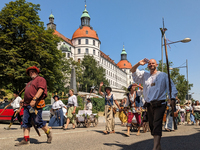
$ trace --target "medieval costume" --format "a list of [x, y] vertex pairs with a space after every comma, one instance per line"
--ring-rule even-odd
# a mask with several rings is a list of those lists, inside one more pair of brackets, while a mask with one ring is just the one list
[[56, 99], [52, 106], [52, 110], [50, 111], [53, 111], [53, 115], [50, 120], [49, 123], [49, 125], [50, 127], [55, 126], [63, 126], [64, 124], [64, 117], [62, 108], [63, 106], [66, 110], [67, 108], [63, 103], [60, 99], [59, 101], [59, 96], [56, 95], [52, 98]]

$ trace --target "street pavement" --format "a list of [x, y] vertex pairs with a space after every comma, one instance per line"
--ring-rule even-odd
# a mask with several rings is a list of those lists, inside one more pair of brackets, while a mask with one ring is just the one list
[[[73, 129], [71, 123], [69, 126], [69, 130], [64, 130], [57, 128], [53, 128], [52, 131], [53, 135], [53, 139], [51, 144], [46, 144], [46, 135], [40, 128], [41, 138], [37, 135], [33, 128], [31, 129], [30, 138], [30, 145], [25, 146], [15, 147], [14, 144], [23, 139], [23, 130], [19, 128], [18, 124], [13, 125], [11, 130], [4, 130], [3, 128], [8, 126], [8, 124], [0, 123], [0, 150], [14, 149], [18, 149], [22, 150], [26, 149], [33, 150], [40, 150], [38, 149], [47, 150], [45, 149], [53, 150], [57, 149], [78, 150], [127, 150], [131, 149], [138, 150], [152, 150], [153, 146], [153, 141], [152, 137], [149, 132], [143, 134], [141, 130], [141, 136], [136, 136], [136, 132], [131, 132], [131, 137], [126, 137], [122, 134], [126, 132], [126, 127], [122, 127], [119, 123], [116, 123], [115, 129], [116, 133], [115, 134], [105, 135], [101, 133], [105, 128], [105, 123], [100, 123], [95, 127], [86, 128], [82, 127]], [[200, 150], [200, 126], [192, 125], [179, 125], [177, 131], [173, 132], [163, 132], [163, 136], [161, 142], [162, 150]]]

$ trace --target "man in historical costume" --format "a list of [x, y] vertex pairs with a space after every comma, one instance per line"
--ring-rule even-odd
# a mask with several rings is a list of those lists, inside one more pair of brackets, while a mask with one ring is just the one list
[[23, 121], [22, 128], [23, 126], [24, 135], [24, 139], [20, 142], [15, 144], [15, 146], [26, 145], [30, 143], [29, 132], [30, 134], [30, 128], [34, 125], [37, 131], [37, 128], [42, 128], [42, 130], [46, 133], [47, 137], [47, 143], [51, 143], [52, 139], [52, 135], [50, 131], [47, 127], [45, 122], [42, 119], [42, 109], [45, 105], [44, 100], [47, 96], [47, 87], [46, 80], [42, 77], [38, 75], [39, 73], [39, 69], [35, 66], [33, 66], [26, 69], [27, 76], [28, 75], [33, 79], [26, 85], [25, 90], [24, 98], [22, 101], [24, 109]]
[[105, 110], [106, 126], [106, 130], [102, 132], [105, 134], [111, 133], [115, 133], [115, 129], [114, 131], [115, 126], [114, 113], [115, 109], [114, 104], [115, 101], [115, 103], [120, 110], [120, 107], [115, 97], [111, 92], [112, 91], [111, 87], [105, 87], [105, 92], [104, 94], [101, 90], [102, 85], [103, 87], [103, 82], [100, 83], [99, 94], [101, 94], [105, 99]]
[[[131, 68], [132, 75], [135, 82], [140, 83], [143, 85], [143, 91], [144, 99], [147, 103], [147, 109], [149, 124], [151, 131], [151, 133], [154, 138], [154, 145], [153, 150], [160, 150], [161, 146], [160, 142], [162, 134], [162, 125], [163, 117], [166, 107], [166, 92], [168, 91], [169, 96], [171, 93], [171, 99], [169, 100], [171, 104], [171, 100], [175, 100], [175, 99], [177, 95], [177, 91], [175, 86], [173, 82], [171, 81], [172, 92], [169, 94], [169, 82], [167, 74], [163, 72], [158, 71], [157, 68], [158, 65], [155, 59], [153, 59], [149, 60], [145, 58], [145, 59], [141, 60]], [[144, 65], [147, 64], [148, 62], [148, 68], [150, 71], [150, 73], [137, 69], [140, 65]]]
[[19, 93], [20, 92], [16, 91], [14, 92], [13, 93], [13, 94], [15, 98], [10, 104], [6, 106], [6, 108], [10, 106], [12, 106], [12, 107], [14, 111], [13, 115], [11, 119], [9, 127], [3, 129], [8, 130], [9, 130], [11, 126], [17, 118], [20, 123], [22, 126], [22, 120], [20, 114], [21, 109], [22, 107], [20, 105], [20, 101], [22, 100], [20, 96], [19, 97]]

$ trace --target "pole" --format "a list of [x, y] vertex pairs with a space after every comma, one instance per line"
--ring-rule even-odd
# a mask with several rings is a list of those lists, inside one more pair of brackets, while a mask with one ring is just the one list
[[162, 67], [162, 73], [163, 71], [163, 33], [162, 35], [161, 42], [161, 46], [162, 58], [162, 65], [161, 63]]
[[187, 79], [187, 98], [189, 101], [189, 86], [188, 73], [188, 62], [186, 58], [186, 67]]

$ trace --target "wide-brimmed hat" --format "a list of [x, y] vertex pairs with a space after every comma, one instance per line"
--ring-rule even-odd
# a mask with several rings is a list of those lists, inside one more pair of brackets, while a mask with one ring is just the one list
[[37, 66], [32, 66], [26, 69], [26, 73], [29, 77], [29, 70], [36, 70], [38, 74], [40, 72], [39, 68], [35, 67]]
[[128, 87], [128, 91], [130, 91], [133, 85], [138, 86], [136, 85], [138, 84], [134, 83], [132, 84]]
[[53, 98], [54, 100], [56, 96], [57, 97], [59, 101], [59, 99], [60, 99], [58, 95], [54, 95]]
[[111, 92], [112, 90], [112, 88], [110, 87], [105, 87], [104, 90], [106, 91], [108, 88]]
[[91, 99], [89, 98], [86, 99], [89, 101], [91, 101]]

